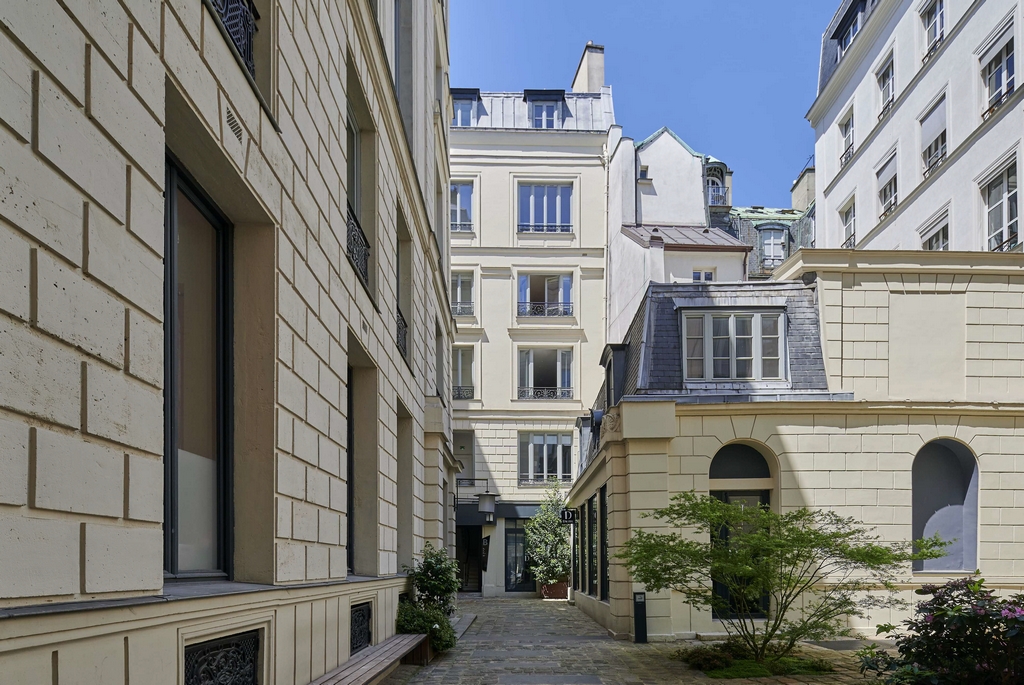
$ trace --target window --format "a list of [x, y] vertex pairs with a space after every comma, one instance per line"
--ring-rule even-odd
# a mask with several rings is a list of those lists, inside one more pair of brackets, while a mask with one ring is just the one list
[[608, 540], [609, 518], [607, 488], [607, 483], [599, 489], [599, 498], [601, 514], [600, 525], [600, 565], [601, 563], [600, 592], [599, 599], [606, 602], [609, 598], [609, 557]]
[[991, 115], [1014, 91], [1014, 66], [1013, 43], [1012, 37], [1001, 49], [997, 50], [987, 62], [983, 72], [983, 77], [986, 87], [988, 98], [988, 108], [985, 114], [985, 118]]
[[519, 215], [518, 232], [523, 233], [537, 232], [542, 233], [572, 233], [571, 209], [572, 203], [572, 185], [525, 185], [519, 185]]
[[640, 165], [639, 177], [638, 175], [639, 180], [650, 180], [649, 173], [649, 167], [646, 165]]
[[854, 202], [850, 202], [840, 213], [840, 216], [843, 227], [844, 241], [842, 247], [852, 249], [856, 244], [855, 220], [856, 214], [856, 207]]
[[550, 479], [555, 479], [565, 483], [572, 482], [572, 445], [573, 439], [571, 433], [521, 433], [519, 437], [519, 484], [524, 485], [544, 485]]
[[506, 569], [505, 588], [506, 592], [535, 592], [536, 584], [528, 568], [526, 552], [525, 519], [505, 518], [504, 523], [505, 541], [506, 545], [505, 554], [505, 563]]
[[560, 111], [559, 103], [553, 102], [536, 102], [531, 104], [532, 108], [533, 128], [542, 129], [552, 129], [558, 127], [558, 118]]
[[973, 571], [977, 566], [978, 524], [978, 469], [976, 459], [969, 449], [961, 443], [946, 439], [939, 439], [928, 443], [919, 450], [912, 464], [912, 525], [913, 539], [920, 539], [937, 534], [950, 543], [942, 558], [913, 562], [914, 571]]
[[944, 161], [947, 153], [946, 138], [946, 100], [944, 96], [925, 117], [921, 123], [924, 170], [924, 178], [930, 176]]
[[925, 60], [927, 60], [935, 51], [944, 38], [944, 0], [936, 0], [922, 13], [922, 18], [925, 27], [926, 41], [927, 46]]
[[860, 12], [857, 11], [850, 22], [841, 32], [838, 39], [838, 59], [841, 60], [849, 48], [860, 29]]
[[357, 220], [359, 219], [360, 199], [360, 175], [359, 171], [360, 149], [360, 130], [354, 114], [349, 109], [346, 120], [346, 131], [347, 155], [346, 162], [348, 203]]
[[470, 232], [474, 231], [472, 216], [473, 182], [452, 182], [450, 186], [450, 224], [452, 232]]
[[765, 268], [772, 268], [781, 264], [784, 258], [784, 253], [785, 231], [782, 229], [763, 229], [761, 235], [763, 264]]
[[877, 175], [877, 181], [879, 190], [878, 195], [881, 206], [881, 211], [879, 221], [885, 219], [896, 207], [898, 203], [897, 173], [897, 165], [896, 156], [894, 155], [882, 166]]
[[880, 118], [886, 114], [892, 106], [894, 99], [894, 65], [892, 55], [878, 73], [877, 78], [882, 106], [881, 109]]
[[475, 395], [473, 376], [474, 348], [470, 347], [455, 347], [452, 353], [453, 399], [474, 399]]
[[705, 271], [701, 270], [694, 270], [692, 273], [692, 282], [714, 282], [714, 271], [712, 270]]
[[[366, 228], [373, 234], [372, 207], [364, 206], [363, 197], [364, 192], [372, 189], [374, 185], [372, 176], [366, 171], [373, 168], [373, 164], [364, 158], [374, 146], [365, 142], [368, 134], [362, 131], [355, 113], [349, 107], [346, 118], [346, 189], [348, 202], [346, 252], [357, 275], [364, 286], [372, 293], [371, 239], [366, 232]], [[356, 91], [352, 99], [361, 97]]]
[[454, 316], [474, 316], [473, 281], [474, 281], [473, 274], [468, 272], [453, 272], [451, 279], [451, 300], [452, 312]]
[[721, 166], [715, 165], [707, 168], [706, 173], [706, 185], [709, 205], [714, 206], [729, 206], [728, 189], [725, 185], [725, 172]]
[[922, 245], [922, 249], [928, 251], [949, 251], [949, 237], [948, 224], [946, 224], [926, 238]]
[[597, 557], [598, 537], [598, 527], [597, 496], [596, 494], [588, 500], [587, 508], [588, 518], [588, 533], [587, 546], [588, 568], [588, 594], [593, 595], [597, 595], [598, 575]]
[[230, 288], [227, 275], [230, 268], [230, 227], [173, 166], [167, 168], [166, 243], [165, 277], [167, 288], [165, 327], [166, 364], [165, 433], [165, 567], [170, 575], [226, 577], [230, 575], [231, 531], [230, 487], [231, 479], [230, 427], [224, 417], [231, 404]]
[[519, 349], [518, 390], [518, 399], [573, 399], [572, 372], [572, 349], [535, 348], [537, 349]]
[[453, 100], [454, 113], [452, 122], [452, 126], [461, 127], [469, 127], [473, 125], [473, 117], [476, 104], [474, 100]]
[[572, 292], [572, 274], [556, 275], [527, 275], [521, 274], [518, 278], [518, 303], [517, 312], [518, 316], [569, 316], [573, 315]]
[[987, 208], [988, 240], [988, 250], [993, 251], [1008, 251], [1018, 245], [1018, 219], [1016, 163], [1013, 163], [986, 186], [984, 191]]
[[854, 118], [852, 110], [840, 125], [840, 130], [842, 138], [843, 151], [841, 155], [840, 164], [842, 169], [849, 162], [853, 155], [854, 149]]
[[685, 370], [687, 380], [740, 380], [751, 381], [784, 379], [782, 330], [783, 322], [782, 313], [766, 313], [743, 314], [686, 314], [684, 327], [685, 337]]

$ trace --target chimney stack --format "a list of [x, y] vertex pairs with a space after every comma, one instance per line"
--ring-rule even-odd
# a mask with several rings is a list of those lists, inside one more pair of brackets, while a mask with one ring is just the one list
[[815, 166], [807, 166], [803, 170], [798, 178], [793, 184], [791, 188], [791, 203], [792, 209], [803, 212], [815, 200]]
[[604, 61], [604, 46], [596, 45], [589, 40], [584, 50], [571, 87], [572, 91], [578, 93], [599, 93], [605, 84]]

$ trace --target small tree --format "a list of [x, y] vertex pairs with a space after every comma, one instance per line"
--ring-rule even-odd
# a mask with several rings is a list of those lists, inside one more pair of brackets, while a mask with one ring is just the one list
[[526, 555], [527, 566], [534, 578], [544, 585], [551, 585], [567, 580], [571, 565], [569, 532], [568, 527], [561, 522], [560, 513], [564, 507], [565, 503], [558, 481], [552, 479], [548, 485], [544, 499], [536, 515], [525, 523]]
[[[643, 583], [649, 591], [675, 590], [694, 606], [713, 610], [730, 636], [739, 640], [757, 662], [774, 661], [790, 653], [799, 641], [829, 638], [853, 634], [845, 620], [849, 616], [865, 617], [868, 609], [906, 604], [897, 597], [894, 582], [910, 560], [942, 557], [944, 544], [937, 537], [916, 541], [917, 554], [909, 542], [886, 543], [860, 522], [829, 511], [801, 509], [779, 514], [766, 507], [745, 507], [692, 493], [677, 494], [669, 506], [649, 514], [675, 527], [690, 528], [694, 534], [636, 532], [620, 554], [635, 581]], [[715, 583], [727, 592], [716, 592]]]
[[433, 547], [428, 541], [423, 550], [422, 559], [411, 567], [405, 566], [404, 570], [410, 575], [418, 604], [440, 610], [446, 616], [451, 616], [455, 610], [454, 600], [460, 585], [457, 561], [449, 557], [445, 550]]

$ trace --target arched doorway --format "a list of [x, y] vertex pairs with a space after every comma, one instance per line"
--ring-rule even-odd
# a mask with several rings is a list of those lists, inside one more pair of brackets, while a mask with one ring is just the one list
[[946, 555], [940, 558], [914, 562], [914, 571], [974, 571], [977, 567], [978, 523], [978, 488], [979, 474], [976, 460], [971, 450], [961, 443], [950, 439], [938, 439], [925, 444], [916, 454], [912, 468], [912, 517], [913, 539], [919, 539], [938, 534], [942, 539], [951, 543], [946, 549]]

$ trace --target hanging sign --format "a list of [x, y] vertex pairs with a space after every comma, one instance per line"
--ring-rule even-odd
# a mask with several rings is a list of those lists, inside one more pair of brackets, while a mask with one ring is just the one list
[[570, 524], [575, 523], [578, 517], [578, 511], [574, 509], [562, 509], [560, 512], [560, 518], [562, 523], [566, 524]]
[[487, 536], [482, 539], [482, 569], [485, 573], [487, 571], [489, 551], [490, 536]]

